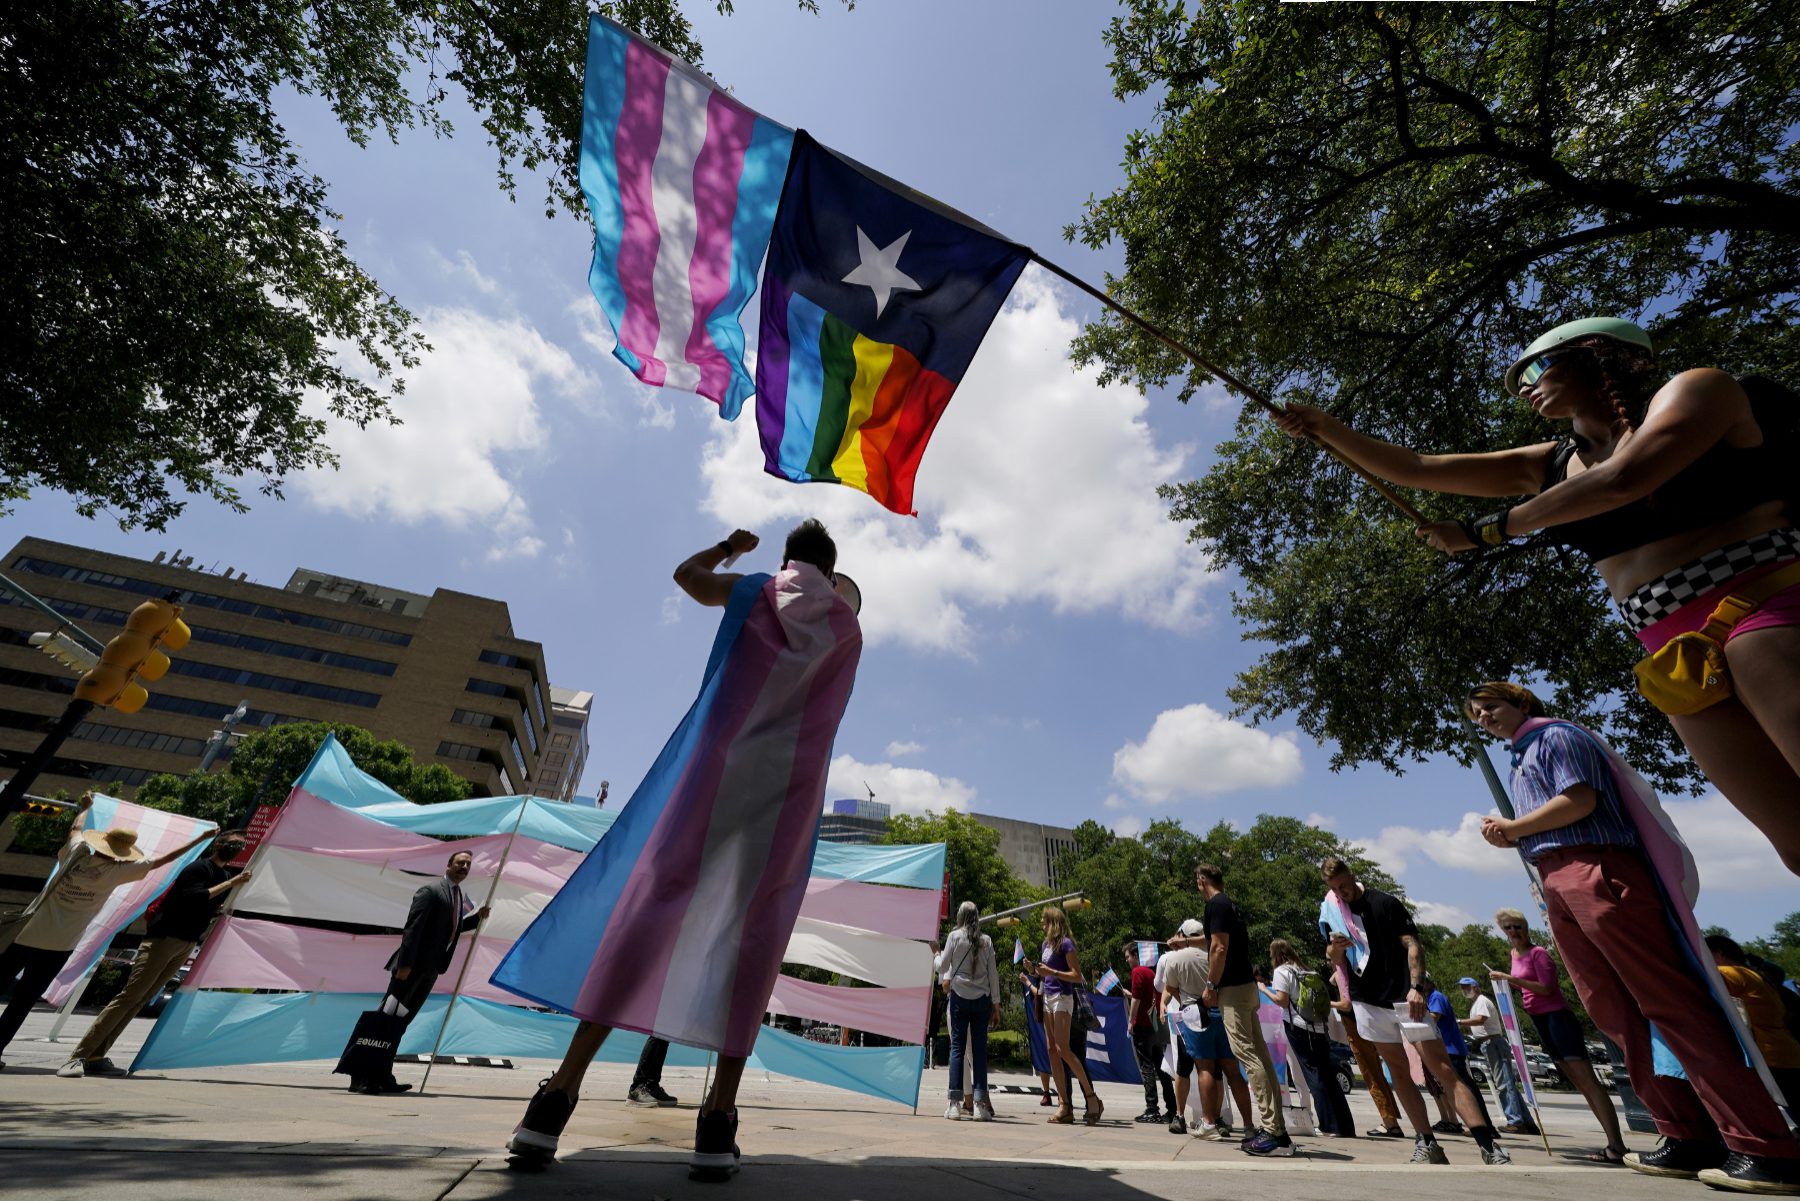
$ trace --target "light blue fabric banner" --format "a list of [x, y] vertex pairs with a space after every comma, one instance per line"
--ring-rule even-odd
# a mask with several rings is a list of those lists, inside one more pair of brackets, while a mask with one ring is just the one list
[[[337, 1060], [360, 1014], [380, 1003], [379, 994], [263, 993], [184, 991], [176, 993], [133, 1063], [132, 1071], [213, 1067], [255, 1063]], [[849, 1048], [821, 1045], [771, 1027], [762, 1027], [749, 1066], [830, 1085], [906, 1105], [914, 1104], [922, 1063], [923, 1047]], [[576, 1024], [571, 1017], [460, 997], [438, 1053], [560, 1060]], [[430, 1054], [448, 998], [434, 995], [410, 1025], [398, 1049], [401, 1054]], [[636, 1063], [645, 1036], [615, 1030], [595, 1057], [597, 1062]], [[666, 1062], [676, 1066], [701, 1066], [707, 1061], [703, 1051], [673, 1044]]]
[[939, 890], [944, 886], [946, 844], [915, 844], [892, 846], [845, 844], [820, 841], [817, 846], [812, 868], [813, 876]]

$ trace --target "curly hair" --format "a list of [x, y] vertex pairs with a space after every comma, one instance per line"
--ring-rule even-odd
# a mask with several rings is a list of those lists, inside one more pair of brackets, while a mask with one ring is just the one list
[[1649, 402], [1655, 391], [1655, 359], [1651, 351], [1604, 336], [1578, 342], [1575, 347], [1587, 353], [1569, 357], [1569, 363], [1581, 372], [1583, 382], [1597, 391], [1617, 413], [1619, 419], [1635, 430], [1644, 420]]

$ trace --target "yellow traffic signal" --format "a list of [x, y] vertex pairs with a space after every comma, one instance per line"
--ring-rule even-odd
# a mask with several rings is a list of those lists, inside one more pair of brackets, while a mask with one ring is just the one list
[[1087, 910], [1092, 908], [1092, 902], [1084, 897], [1075, 897], [1064, 902], [1063, 907], [1066, 912]]
[[53, 815], [68, 812], [69, 806], [47, 801], [41, 801], [28, 799], [24, 802], [23, 811], [28, 814], [39, 815]]
[[170, 668], [170, 660], [157, 646], [179, 651], [188, 644], [192, 631], [181, 619], [182, 607], [166, 601], [152, 600], [139, 605], [127, 618], [126, 632], [111, 639], [100, 654], [99, 662], [80, 679], [74, 692], [77, 699], [113, 708], [126, 714], [138, 712], [148, 700], [148, 692], [135, 681], [137, 677], [153, 682], [162, 678]]

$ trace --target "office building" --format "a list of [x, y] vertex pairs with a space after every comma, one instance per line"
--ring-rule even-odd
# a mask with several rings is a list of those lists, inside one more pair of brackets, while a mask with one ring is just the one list
[[[247, 699], [240, 733], [299, 720], [348, 722], [407, 745], [420, 763], [442, 763], [471, 782], [474, 796], [535, 792], [546, 775], [550, 739], [567, 734], [555, 795], [571, 796], [586, 757], [585, 714], [592, 694], [570, 692], [568, 715], [580, 729], [552, 725], [550, 689], [542, 645], [516, 636], [504, 602], [444, 589], [424, 595], [305, 569], [295, 571], [284, 589], [257, 584], [238, 574], [197, 569], [179, 554], [144, 560], [26, 537], [8, 553], [0, 570], [103, 642], [119, 632], [131, 608], [174, 591], [194, 634], [162, 680], [147, 685], [151, 699], [136, 715], [98, 708], [74, 731], [32, 789], [37, 793], [95, 788], [126, 797], [152, 773], [190, 773], [224, 716]], [[0, 590], [0, 776], [15, 771], [71, 697], [76, 677], [68, 668], [28, 645], [28, 636], [50, 626], [44, 614]]]
[[587, 733], [593, 699], [592, 692], [569, 690], [552, 685], [550, 690], [552, 715], [549, 747], [541, 762], [539, 775], [532, 789], [532, 794], [573, 803], [587, 760], [589, 747]]
[[819, 823], [819, 839], [841, 843], [867, 844], [876, 842], [885, 834], [890, 808], [887, 803], [848, 798], [829, 801]]
[[974, 820], [999, 832], [1001, 836], [1000, 854], [1015, 874], [1032, 885], [1058, 890], [1061, 884], [1056, 865], [1060, 856], [1075, 849], [1075, 832], [1071, 829], [989, 815], [970, 813]]

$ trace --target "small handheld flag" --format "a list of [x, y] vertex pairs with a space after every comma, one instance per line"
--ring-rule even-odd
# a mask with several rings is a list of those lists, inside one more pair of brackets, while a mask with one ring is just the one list
[[1012, 963], [1016, 965], [1022, 962], [1026, 956], [1020, 939], [1015, 938], [1015, 947], [1012, 958]]
[[1138, 944], [1139, 963], [1144, 966], [1154, 967], [1160, 956], [1160, 944], [1154, 941], [1140, 940]]
[[1115, 970], [1109, 968], [1098, 980], [1094, 987], [1094, 991], [1102, 995], [1107, 995], [1120, 984], [1120, 979]]
[[796, 134], [765, 268], [756, 380], [757, 418], [768, 473], [796, 482], [834, 482], [862, 490], [894, 512], [912, 516], [914, 478], [931, 434], [1031, 253], [963, 216], [829, 150], [802, 131]]

